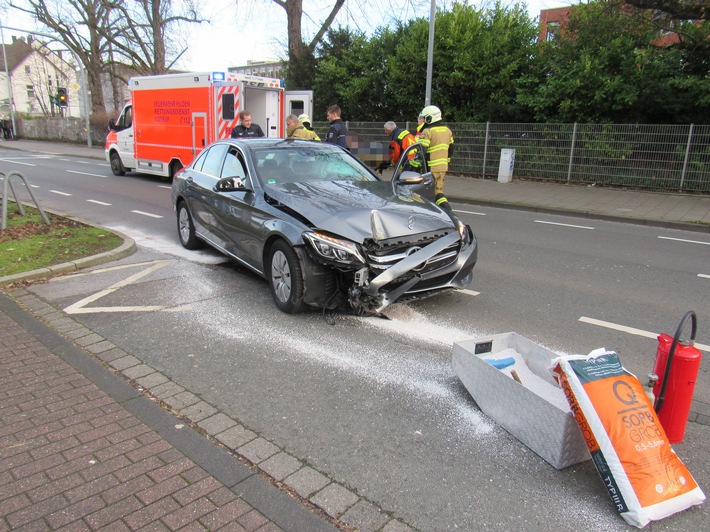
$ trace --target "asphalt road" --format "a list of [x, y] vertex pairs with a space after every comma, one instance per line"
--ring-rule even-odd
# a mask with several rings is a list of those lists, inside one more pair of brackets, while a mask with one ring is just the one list
[[[184, 252], [179, 246], [167, 187], [157, 178], [132, 176], [116, 178], [102, 162], [28, 158], [21, 170], [29, 177], [44, 206], [128, 233], [142, 248], [136, 255], [86, 274], [59, 278], [31, 290], [112, 341], [254, 431], [418, 529], [535, 529], [624, 530], [590, 461], [558, 472], [479, 412], [450, 367], [452, 342], [513, 330], [558, 352], [584, 353], [601, 346], [616, 350], [627, 367], [642, 377], [651, 370], [657, 341], [623, 331], [619, 326], [672, 333], [685, 311], [694, 307], [702, 324], [710, 322], [707, 280], [698, 276], [708, 265], [707, 237], [686, 232], [515, 211], [454, 205], [479, 236], [481, 249], [471, 290], [390, 309], [390, 320], [316, 312], [295, 316], [282, 315], [272, 303], [265, 281], [211, 253]], [[674, 446], [702, 487], [710, 485], [710, 453], [706, 452], [710, 427], [690, 423], [684, 443]], [[651, 526], [653, 530], [699, 530], [708, 519], [707, 505]], [[695, 396], [710, 403], [706, 362]], [[132, 276], [136, 279], [101, 297], [97, 295]], [[696, 341], [708, 346], [710, 338], [702, 328]]]

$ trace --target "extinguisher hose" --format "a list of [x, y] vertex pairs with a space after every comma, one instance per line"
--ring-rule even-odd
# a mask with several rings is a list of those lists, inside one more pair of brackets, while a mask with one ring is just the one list
[[680, 340], [681, 333], [688, 319], [691, 318], [691, 326], [690, 345], [694, 344], [697, 328], [697, 319], [694, 311], [688, 311], [681, 320], [677, 329], [670, 348], [663, 376], [663, 380], [660, 391], [656, 400], [654, 408], [658, 414], [663, 405], [665, 395], [665, 391], [669, 380], [670, 372], [672, 365], [672, 361], [676, 347]]

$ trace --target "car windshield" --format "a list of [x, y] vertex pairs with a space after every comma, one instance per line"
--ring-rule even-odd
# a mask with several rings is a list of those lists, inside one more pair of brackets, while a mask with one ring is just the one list
[[377, 181], [376, 177], [359, 161], [343, 150], [326, 148], [317, 146], [300, 146], [257, 148], [253, 150], [257, 173], [262, 183], [271, 185], [312, 181]]

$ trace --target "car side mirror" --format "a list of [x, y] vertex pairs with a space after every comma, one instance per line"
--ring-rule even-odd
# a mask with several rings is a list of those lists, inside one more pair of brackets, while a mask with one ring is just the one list
[[110, 130], [116, 130], [116, 125], [114, 119], [109, 119], [108, 125]]
[[228, 178], [223, 178], [218, 181], [214, 188], [214, 191], [219, 192], [227, 192], [243, 190], [247, 190], [244, 181], [241, 177], [226, 177]]

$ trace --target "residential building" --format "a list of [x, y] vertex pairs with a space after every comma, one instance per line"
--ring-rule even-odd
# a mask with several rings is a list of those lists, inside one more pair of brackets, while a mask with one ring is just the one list
[[553, 40], [558, 33], [560, 28], [565, 25], [569, 18], [569, 14], [573, 7], [569, 6], [565, 7], [541, 10], [539, 20], [539, 32], [538, 41], [544, 41]]
[[[8, 74], [14, 106], [14, 112], [32, 116], [80, 116], [82, 107], [79, 100], [81, 96], [80, 87], [74, 67], [64, 58], [62, 53], [51, 49], [42, 41], [29, 37], [25, 39], [13, 36], [11, 44], [3, 43], [4, 53], [0, 55], [0, 114], [7, 118], [10, 114], [10, 99], [8, 91]], [[66, 106], [57, 105], [56, 98], [60, 92], [64, 94]]]

